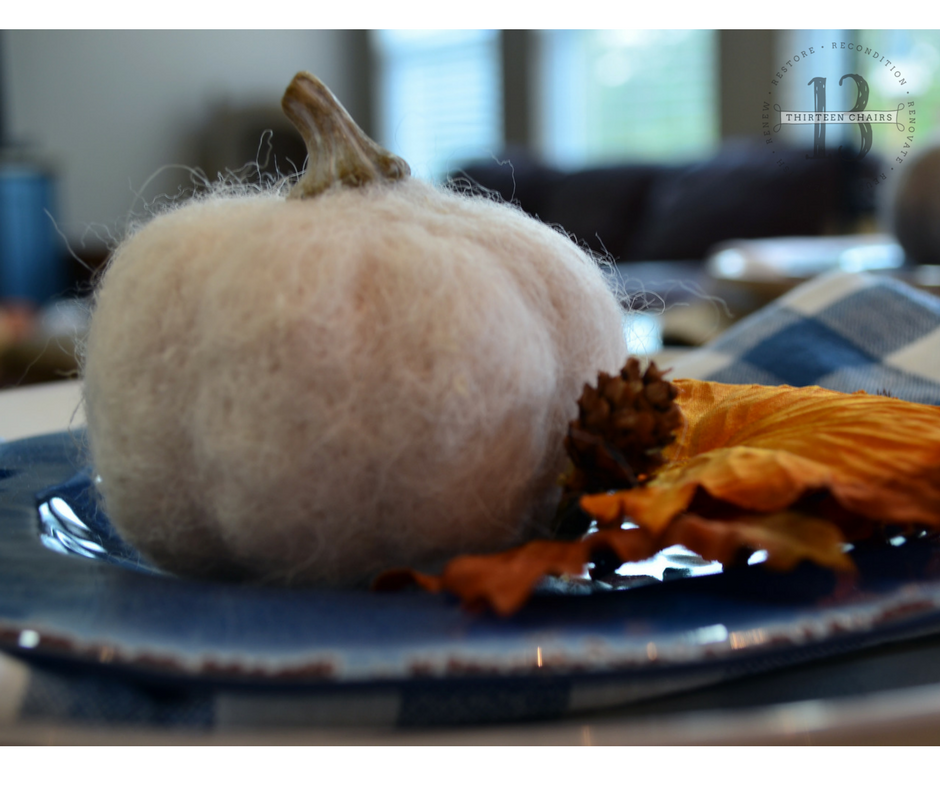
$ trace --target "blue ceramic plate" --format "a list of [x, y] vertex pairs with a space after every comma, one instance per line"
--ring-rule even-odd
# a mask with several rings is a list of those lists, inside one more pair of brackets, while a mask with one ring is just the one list
[[320, 706], [320, 718], [418, 725], [540, 718], [619, 704], [916, 635], [940, 631], [940, 542], [927, 538], [853, 551], [861, 572], [853, 586], [839, 585], [829, 572], [805, 565], [783, 576], [756, 565], [717, 574], [680, 551], [654, 571], [668, 579], [616, 590], [605, 586], [547, 584], [522, 612], [509, 619], [465, 612], [453, 598], [412, 591], [381, 595], [366, 591], [290, 590], [195, 582], [156, 572], [114, 533], [97, 508], [82, 449], [83, 435], [61, 433], [0, 445], [0, 648], [74, 681], [112, 681], [121, 686], [156, 687], [177, 693], [247, 698], [262, 705], [277, 695]]

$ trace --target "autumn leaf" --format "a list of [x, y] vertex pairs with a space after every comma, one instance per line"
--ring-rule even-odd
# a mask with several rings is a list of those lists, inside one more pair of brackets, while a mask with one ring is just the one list
[[447, 591], [460, 598], [466, 608], [473, 610], [491, 609], [500, 615], [509, 616], [522, 608], [541, 579], [547, 576], [580, 575], [592, 559], [605, 553], [615, 555], [620, 563], [641, 561], [650, 558], [667, 547], [682, 544], [708, 560], [729, 564], [758, 550], [768, 550], [768, 568], [786, 571], [806, 559], [836, 570], [851, 572], [854, 566], [842, 549], [842, 533], [830, 522], [796, 512], [779, 512], [768, 515], [739, 515], [732, 519], [715, 521], [693, 514], [682, 515], [658, 536], [639, 528], [610, 528], [598, 531], [576, 542], [535, 540], [513, 549], [495, 554], [461, 556], [450, 561], [440, 576], [427, 575], [410, 569], [391, 570], [380, 575], [373, 584], [373, 590], [390, 591], [414, 584], [430, 592]]
[[792, 510], [769, 513], [737, 513], [719, 520], [692, 513], [682, 513], [669, 526], [658, 542], [663, 545], [680, 544], [707, 559], [727, 565], [736, 564], [756, 551], [765, 549], [767, 557], [764, 563], [767, 568], [784, 571], [792, 569], [805, 559], [837, 571], [854, 572], [854, 564], [843, 550], [844, 536], [838, 527], [828, 520]]
[[583, 539], [575, 541], [534, 540], [513, 549], [494, 554], [460, 556], [450, 561], [440, 576], [433, 576], [407, 569], [391, 570], [380, 575], [373, 583], [372, 589], [382, 591], [397, 590], [412, 583], [432, 592], [447, 591], [457, 595], [468, 609], [491, 609], [502, 615], [510, 615], [522, 607], [541, 578], [547, 576], [580, 575], [592, 556], [603, 551], [615, 554], [622, 562], [637, 561], [652, 557], [662, 548], [661, 542], [642, 530], [617, 528], [598, 531]]
[[642, 488], [583, 497], [580, 505], [606, 527], [627, 519], [656, 534], [666, 528], [679, 514], [718, 500], [742, 512], [769, 513], [797, 507], [810, 515], [828, 511], [827, 518], [851, 523], [850, 514], [865, 521], [940, 527], [940, 408], [865, 393], [843, 394], [819, 388], [740, 386], [691, 380], [674, 381], [680, 393], [677, 401], [687, 417], [686, 427], [666, 452], [669, 463]]
[[[522, 607], [541, 578], [547, 575], [578, 575], [594, 557], [605, 551], [623, 562], [643, 560], [672, 545], [683, 545], [708, 560], [737, 565], [759, 550], [767, 551], [766, 567], [786, 572], [806, 560], [845, 574], [855, 569], [844, 544], [870, 537], [889, 524], [911, 529], [940, 529], [940, 408], [865, 393], [845, 394], [814, 387], [803, 388], [730, 385], [683, 379], [666, 385], [654, 367], [641, 377], [635, 362], [620, 375], [638, 393], [630, 395], [616, 378], [601, 376], [597, 389], [586, 388], [566, 444], [575, 466], [564, 478], [567, 494], [590, 493], [618, 478], [620, 490], [580, 495], [580, 505], [601, 530], [575, 541], [535, 541], [496, 555], [457, 557], [436, 577], [407, 570], [385, 573], [376, 586], [388, 588], [414, 582], [430, 591], [450, 591], [471, 608], [490, 608], [506, 616]], [[635, 411], [650, 437], [637, 443], [635, 433], [625, 439], [617, 433]], [[654, 428], [648, 413], [668, 429]], [[645, 450], [653, 464], [634, 467], [637, 462], [646, 463]]]

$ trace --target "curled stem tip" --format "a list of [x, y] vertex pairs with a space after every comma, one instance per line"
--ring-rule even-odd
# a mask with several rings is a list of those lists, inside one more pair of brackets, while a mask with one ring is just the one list
[[282, 102], [283, 111], [301, 134], [307, 147], [308, 159], [306, 170], [290, 192], [288, 199], [302, 199], [314, 196], [337, 184], [352, 187], [358, 187], [377, 181], [396, 181], [410, 176], [410, 167], [404, 160], [378, 145], [363, 132], [328, 88], [314, 76], [306, 72], [300, 72], [295, 76], [285, 92]]

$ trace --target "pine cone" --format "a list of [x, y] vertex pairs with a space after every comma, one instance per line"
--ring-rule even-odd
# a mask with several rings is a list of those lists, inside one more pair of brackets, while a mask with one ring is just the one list
[[663, 378], [653, 361], [641, 376], [639, 360], [631, 356], [618, 377], [599, 373], [597, 388], [586, 385], [579, 401], [579, 417], [570, 423], [565, 447], [573, 465], [563, 480], [566, 498], [615, 489], [628, 489], [642, 483], [643, 479], [665, 462], [661, 451], [675, 440], [675, 432], [684, 424], [680, 408], [674, 401], [678, 394], [677, 388]]

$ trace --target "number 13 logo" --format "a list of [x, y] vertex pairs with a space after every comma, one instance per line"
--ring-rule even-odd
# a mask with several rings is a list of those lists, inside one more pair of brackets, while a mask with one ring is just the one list
[[[858, 91], [856, 101], [850, 112], [860, 112], [866, 109], [869, 96], [869, 87], [867, 81], [859, 74], [846, 74], [839, 81], [840, 88], [846, 78], [851, 78], [855, 83]], [[826, 158], [826, 123], [814, 123], [814, 134], [813, 155], [806, 154], [806, 158]], [[806, 84], [814, 86], [814, 101], [816, 113], [826, 113], [826, 77], [816, 77]], [[860, 160], [869, 152], [872, 142], [872, 131], [870, 123], [858, 123], [861, 137], [859, 153], [855, 157], [843, 154], [843, 158], [849, 160]], [[843, 152], [841, 144], [838, 151]]]

